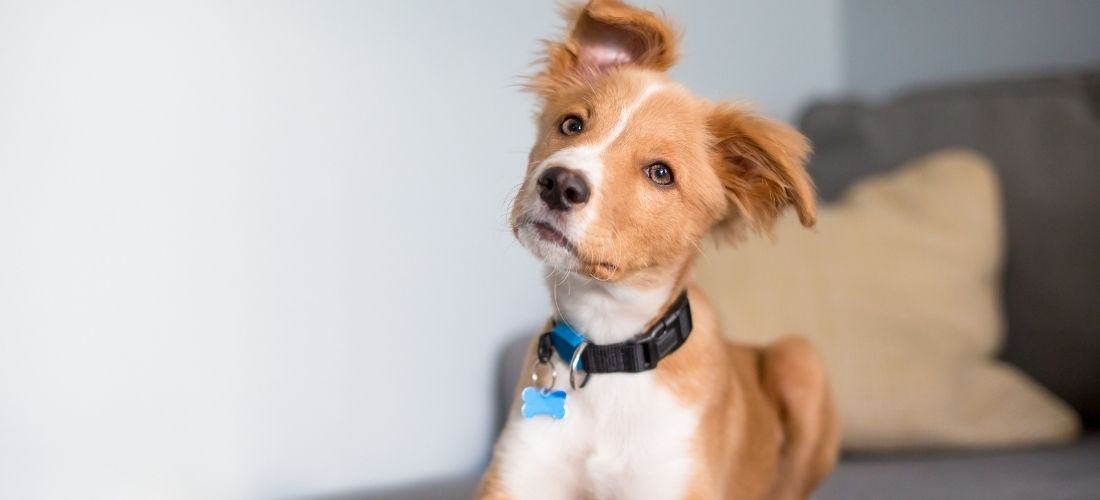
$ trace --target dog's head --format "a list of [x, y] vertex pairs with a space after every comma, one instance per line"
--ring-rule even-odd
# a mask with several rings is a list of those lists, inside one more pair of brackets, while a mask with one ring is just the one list
[[515, 200], [512, 215], [513, 230], [522, 244], [553, 268], [580, 273], [602, 280], [616, 280], [654, 266], [679, 265], [695, 254], [698, 241], [714, 228], [766, 230], [786, 207], [793, 206], [805, 226], [815, 223], [814, 189], [803, 165], [810, 148], [805, 138], [791, 127], [753, 114], [738, 105], [711, 103], [695, 96], [664, 74], [676, 61], [677, 34], [658, 16], [613, 0], [594, 0], [567, 13], [569, 29], [565, 40], [547, 43], [545, 66], [528, 84], [541, 100], [537, 140], [530, 154], [526, 178]]

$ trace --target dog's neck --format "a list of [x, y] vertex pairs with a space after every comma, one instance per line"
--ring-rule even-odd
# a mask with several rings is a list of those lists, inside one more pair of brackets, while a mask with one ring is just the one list
[[646, 327], [662, 314], [666, 308], [683, 288], [687, 272], [686, 265], [673, 268], [648, 270], [645, 276], [623, 281], [601, 281], [572, 272], [552, 273], [546, 278], [556, 318], [565, 322], [596, 344], [610, 344], [626, 341], [644, 331]]

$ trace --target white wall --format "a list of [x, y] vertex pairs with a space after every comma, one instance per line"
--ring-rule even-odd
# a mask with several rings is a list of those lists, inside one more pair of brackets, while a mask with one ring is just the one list
[[[521, 176], [532, 132], [530, 99], [514, 88], [533, 57], [536, 38], [553, 35], [558, 24], [551, 1], [435, 1], [410, 2], [215, 2], [168, 6], [140, 2], [0, 2], [0, 499], [285, 498], [348, 490], [436, 475], [473, 472], [486, 457], [491, 432], [493, 363], [503, 339], [546, 318], [538, 264], [513, 242], [504, 221], [509, 195]], [[760, 102], [769, 114], [786, 117], [810, 95], [839, 90], [841, 78], [836, 0], [769, 2], [660, 2], [688, 27], [684, 64], [676, 73], [707, 96], [740, 96]]]
[[1050, 69], [1063, 70], [1068, 67], [1100, 65], [1100, 2], [1093, 0], [927, 0], [915, 1], [843, 0], [843, 53], [845, 86], [849, 91], [881, 96], [916, 85], [949, 81], [961, 81], [1037, 72]]
[[843, 88], [843, 75], [839, 0], [779, 0], [769, 1], [745, 0], [728, 1], [706, 0], [647, 0], [638, 4], [664, 10], [681, 25], [685, 34], [682, 47], [683, 59], [671, 72], [699, 94], [715, 100], [732, 98], [749, 102], [768, 115], [786, 120], [796, 119], [799, 109], [813, 98], [834, 94]]

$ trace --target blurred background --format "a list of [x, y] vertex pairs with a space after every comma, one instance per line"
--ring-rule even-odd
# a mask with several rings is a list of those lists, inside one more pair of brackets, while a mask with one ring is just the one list
[[[321, 498], [475, 473], [485, 464], [495, 430], [500, 352], [517, 334], [532, 333], [549, 314], [540, 265], [512, 240], [505, 218], [534, 134], [533, 99], [518, 89], [537, 54], [537, 39], [557, 36], [562, 26], [552, 1], [268, 2], [46, 2], [0, 1], [0, 499], [240, 499]], [[863, 98], [872, 104], [924, 86], [1095, 70], [1100, 62], [1100, 2], [1089, 0], [780, 1], [646, 0], [639, 5], [663, 8], [684, 27], [683, 58], [672, 74], [704, 97], [747, 99], [769, 116], [794, 122], [816, 100]]]

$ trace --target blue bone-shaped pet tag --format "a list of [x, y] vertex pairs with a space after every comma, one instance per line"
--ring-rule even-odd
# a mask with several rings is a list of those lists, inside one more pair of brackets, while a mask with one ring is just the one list
[[541, 415], [546, 415], [550, 416], [555, 420], [560, 420], [565, 418], [566, 414], [566, 399], [567, 393], [563, 390], [557, 390], [551, 391], [534, 387], [525, 387], [521, 394], [523, 402], [521, 409], [522, 416], [529, 419]]

